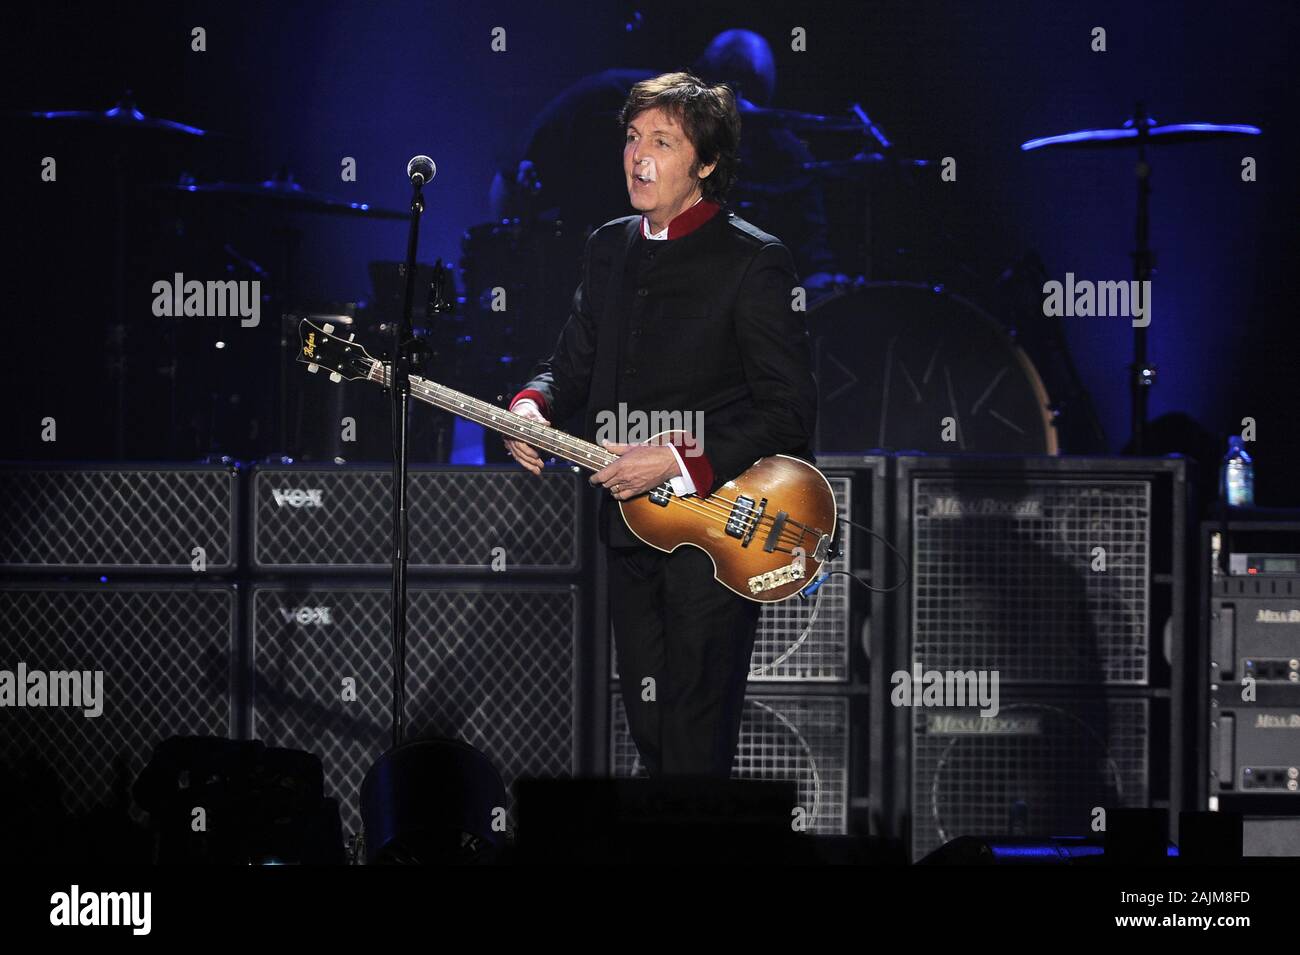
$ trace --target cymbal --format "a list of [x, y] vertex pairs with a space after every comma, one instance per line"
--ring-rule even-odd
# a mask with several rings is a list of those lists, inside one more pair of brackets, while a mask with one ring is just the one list
[[866, 127], [855, 118], [835, 117], [793, 110], [751, 106], [741, 109], [742, 123], [756, 122], [760, 125], [780, 126], [793, 130], [808, 132], [867, 132]]
[[281, 175], [259, 183], [215, 182], [205, 183], [183, 180], [176, 184], [165, 184], [154, 187], [188, 194], [253, 200], [266, 203], [285, 211], [345, 215], [390, 219], [407, 219], [407, 212], [378, 207], [362, 202], [347, 202], [322, 193], [306, 190], [290, 176]]
[[[1089, 129], [1032, 139], [1020, 144], [1021, 151], [1029, 151], [1041, 148], [1123, 148], [1137, 146], [1139, 139], [1139, 128], [1133, 119], [1129, 119], [1119, 128]], [[1261, 135], [1261, 129], [1253, 125], [1239, 124], [1186, 123], [1162, 125], [1148, 116], [1144, 140], [1151, 145], [1165, 145], [1210, 140], [1242, 135]]]
[[23, 112], [19, 114], [28, 118], [85, 124], [123, 130], [150, 131], [160, 131], [200, 137], [215, 134], [181, 122], [148, 116], [137, 107], [129, 92], [112, 108], [105, 110], [74, 110]]
[[881, 166], [900, 166], [923, 167], [935, 164], [934, 160], [911, 158], [878, 152], [867, 153], [863, 152], [846, 159], [804, 162], [801, 167], [804, 171], [827, 176], [854, 177], [871, 168]]

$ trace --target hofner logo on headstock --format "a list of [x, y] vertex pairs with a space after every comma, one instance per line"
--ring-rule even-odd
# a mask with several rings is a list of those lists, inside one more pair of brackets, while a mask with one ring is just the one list
[[307, 334], [304, 346], [304, 354], [308, 357], [314, 357], [315, 341], [315, 332], [313, 331]]

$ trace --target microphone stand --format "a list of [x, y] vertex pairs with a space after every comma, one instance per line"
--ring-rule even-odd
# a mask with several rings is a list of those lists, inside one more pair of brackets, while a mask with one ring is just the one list
[[408, 464], [410, 383], [409, 379], [415, 346], [412, 318], [419, 224], [424, 207], [422, 192], [424, 177], [417, 173], [412, 176], [413, 190], [405, 267], [405, 286], [400, 320], [394, 324], [390, 377], [394, 458], [393, 477], [392, 638], [392, 745], [395, 749], [403, 742], [405, 727], [404, 701], [405, 681], [408, 543], [407, 486]]
[[[413, 188], [401, 317], [394, 325], [390, 373], [394, 442], [393, 497], [392, 680], [392, 745], [368, 769], [358, 796], [362, 827], [353, 855], [369, 862], [461, 862], [485, 859], [504, 845], [505, 836], [494, 824], [496, 808], [506, 806], [508, 796], [502, 778], [487, 757], [462, 740], [427, 736], [405, 741], [405, 678], [408, 540], [407, 492], [410, 386], [410, 373], [428, 349], [414, 337], [412, 320], [419, 222], [424, 209], [422, 187], [436, 175], [436, 166], [428, 156], [416, 156], [407, 167]], [[444, 272], [439, 261], [437, 289], [431, 289], [431, 306], [445, 311]]]

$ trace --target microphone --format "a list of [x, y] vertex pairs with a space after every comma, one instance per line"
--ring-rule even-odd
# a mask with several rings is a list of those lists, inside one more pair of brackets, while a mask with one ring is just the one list
[[432, 180], [436, 174], [436, 165], [430, 157], [423, 155], [417, 155], [408, 162], [407, 173], [413, 185], [422, 186]]

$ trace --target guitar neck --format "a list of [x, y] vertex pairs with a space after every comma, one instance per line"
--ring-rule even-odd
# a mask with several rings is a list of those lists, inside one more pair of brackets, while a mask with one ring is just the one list
[[[510, 439], [518, 440], [591, 470], [600, 470], [618, 457], [596, 445], [419, 376], [410, 375], [410, 385], [412, 397], [497, 432]], [[371, 366], [366, 379], [389, 386], [389, 369], [385, 363], [375, 360]]]

